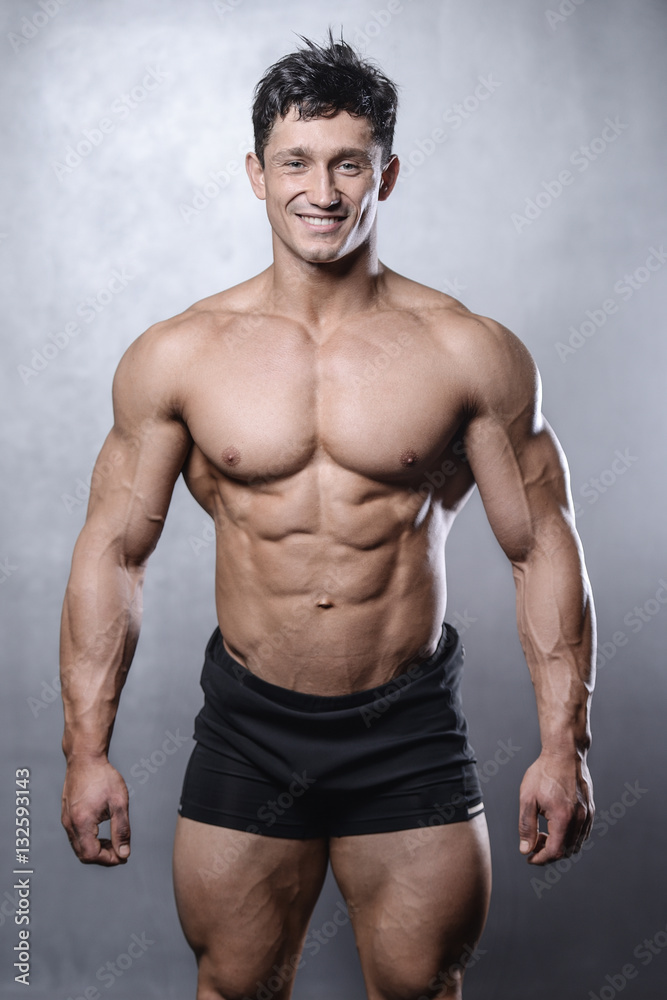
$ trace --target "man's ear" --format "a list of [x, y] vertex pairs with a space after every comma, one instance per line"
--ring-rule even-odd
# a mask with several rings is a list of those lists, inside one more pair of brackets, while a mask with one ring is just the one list
[[264, 178], [264, 170], [255, 152], [248, 152], [245, 161], [246, 170], [254, 193], [258, 199], [265, 200], [266, 196]]
[[398, 177], [400, 167], [400, 163], [396, 153], [392, 155], [382, 172], [378, 198], [379, 201], [386, 200], [389, 196], [395, 185]]

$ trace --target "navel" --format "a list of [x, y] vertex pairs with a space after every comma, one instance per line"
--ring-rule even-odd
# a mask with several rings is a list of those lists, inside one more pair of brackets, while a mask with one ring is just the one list
[[316, 606], [322, 608], [329, 608], [333, 607], [333, 603], [327, 598], [323, 598], [318, 601]]
[[236, 466], [240, 460], [240, 452], [234, 446], [229, 446], [222, 451], [222, 459], [225, 464], [229, 466]]
[[400, 462], [402, 466], [407, 467], [415, 466], [418, 461], [418, 456], [414, 450], [407, 450], [402, 453], [400, 457]]

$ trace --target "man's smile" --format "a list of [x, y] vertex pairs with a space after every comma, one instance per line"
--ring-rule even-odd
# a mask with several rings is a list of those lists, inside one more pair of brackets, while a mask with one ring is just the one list
[[308, 215], [303, 213], [297, 213], [297, 217], [311, 230], [325, 231], [330, 232], [338, 228], [342, 223], [346, 217], [345, 215], [329, 216]]

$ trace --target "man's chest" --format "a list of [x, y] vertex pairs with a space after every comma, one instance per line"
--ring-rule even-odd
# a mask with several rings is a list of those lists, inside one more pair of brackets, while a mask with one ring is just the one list
[[188, 377], [186, 419], [193, 439], [205, 456], [220, 470], [243, 479], [288, 476], [305, 467], [317, 452], [324, 451], [336, 464], [368, 478], [390, 480], [428, 469], [438, 459], [461, 426], [464, 404], [463, 393], [447, 363], [446, 354], [418, 321], [389, 325], [375, 322], [340, 331], [320, 344], [297, 329], [240, 328], [197, 358]]

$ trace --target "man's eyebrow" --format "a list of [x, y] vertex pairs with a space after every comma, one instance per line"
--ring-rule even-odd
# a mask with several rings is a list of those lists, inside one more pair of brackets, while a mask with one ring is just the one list
[[[311, 159], [314, 155], [313, 150], [308, 147], [300, 147], [302, 146], [278, 150], [270, 157], [271, 161], [276, 163], [288, 159]], [[346, 147], [333, 151], [329, 158], [333, 160], [348, 159], [360, 159], [370, 163], [372, 158], [368, 151], [362, 148], [349, 147]]]

